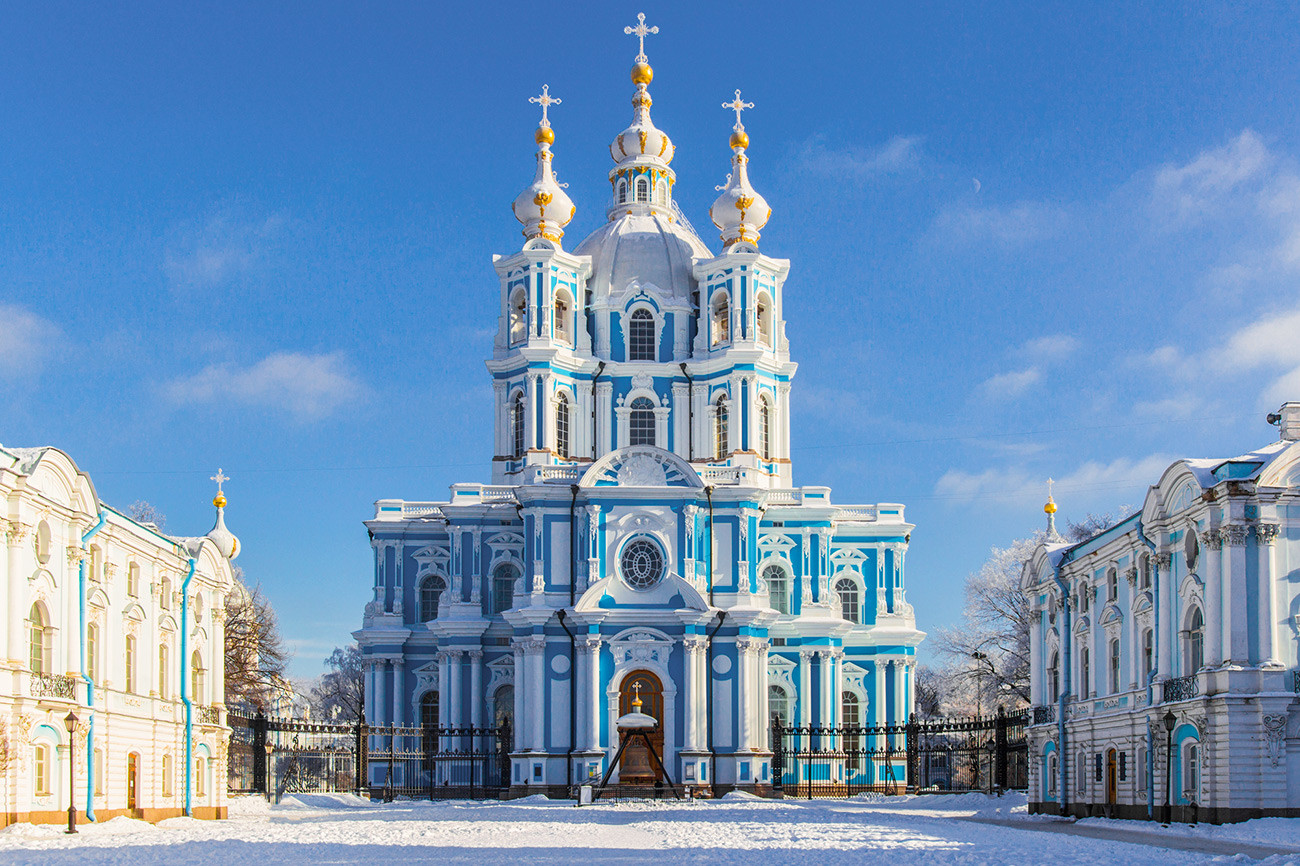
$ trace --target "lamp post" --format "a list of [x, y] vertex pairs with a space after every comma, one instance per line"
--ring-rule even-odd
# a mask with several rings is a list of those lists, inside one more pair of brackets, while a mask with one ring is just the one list
[[67, 834], [76, 834], [75, 791], [75, 733], [79, 720], [74, 711], [70, 711], [64, 720], [65, 727], [69, 735], [69, 798]]
[[1166, 767], [1165, 814], [1165, 823], [1168, 824], [1171, 820], [1171, 801], [1170, 792], [1172, 785], [1172, 733], [1176, 723], [1176, 718], [1171, 709], [1161, 718], [1166, 732]]
[[981, 662], [988, 660], [988, 655], [978, 650], [970, 653], [976, 664], [977, 707], [977, 716], [982, 716], [982, 682], [983, 676], [981, 666]]
[[272, 756], [274, 745], [268, 735], [264, 745], [266, 756], [264, 783], [265, 793], [267, 802], [271, 802], [271, 795], [274, 782], [274, 775], [272, 769]]

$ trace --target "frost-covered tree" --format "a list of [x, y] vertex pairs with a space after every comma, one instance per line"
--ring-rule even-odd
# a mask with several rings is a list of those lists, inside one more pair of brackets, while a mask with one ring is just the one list
[[925, 664], [918, 664], [914, 676], [915, 700], [915, 714], [922, 720], [936, 718], [944, 715], [945, 695], [945, 673]]
[[1100, 514], [1089, 512], [1080, 522], [1068, 521], [1065, 534], [1066, 540], [1076, 543], [1086, 540], [1116, 524], [1131, 512], [1131, 508], [1124, 506], [1114, 512]]
[[271, 604], [257, 585], [247, 586], [242, 569], [235, 567], [235, 587], [226, 598], [225, 649], [225, 684], [227, 705], [254, 711], [266, 711], [275, 692], [285, 688], [284, 673], [289, 656], [278, 628], [278, 620]]
[[344, 647], [336, 647], [331, 655], [325, 660], [326, 672], [311, 692], [312, 713], [323, 720], [354, 721], [361, 719], [364, 706], [364, 688], [362, 656], [359, 648], [355, 643]]
[[142, 500], [137, 500], [126, 508], [128, 516], [140, 523], [152, 525], [159, 533], [163, 532], [166, 524], [166, 516], [149, 502]]

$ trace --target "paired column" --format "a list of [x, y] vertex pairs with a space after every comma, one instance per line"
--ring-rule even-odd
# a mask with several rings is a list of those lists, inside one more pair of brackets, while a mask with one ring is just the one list
[[461, 727], [464, 723], [464, 716], [461, 691], [462, 675], [461, 676], [463, 650], [450, 650], [448, 661], [449, 689], [445, 696], [440, 696], [440, 705], [445, 699], [449, 706], [448, 717], [450, 727]]
[[523, 742], [523, 749], [530, 751], [545, 751], [544, 724], [546, 716], [544, 709], [545, 673], [544, 663], [545, 636], [535, 635], [518, 640], [523, 652], [525, 673], [524, 682], [526, 697], [526, 713], [516, 719], [520, 721], [526, 720], [528, 725], [526, 738]]
[[700, 714], [699, 705], [703, 696], [700, 689], [701, 677], [700, 669], [706, 650], [705, 640], [697, 635], [687, 635], [682, 639], [685, 653], [683, 694], [685, 710], [684, 717], [684, 735], [683, 750], [687, 752], [697, 751], [699, 747]]
[[1042, 611], [1036, 609], [1030, 612], [1030, 669], [1033, 674], [1030, 679], [1030, 706], [1040, 706], [1043, 702], [1043, 683], [1045, 671], [1042, 661], [1043, 654], [1042, 647], [1043, 640]]
[[[1204, 660], [1207, 667], [1217, 667], [1224, 662], [1226, 645], [1225, 634], [1227, 619], [1226, 612], [1226, 596], [1231, 593], [1231, 584], [1222, 549], [1226, 534], [1223, 529], [1211, 529], [1202, 534], [1201, 539], [1205, 546], [1204, 557], [1205, 561], [1201, 570], [1205, 585], [1205, 601], [1203, 613], [1205, 620], [1205, 635]], [[1179, 621], [1174, 628], [1175, 634], [1183, 631], [1184, 622]], [[1183, 675], [1196, 673], [1188, 669]]]
[[1231, 524], [1224, 527], [1226, 547], [1223, 554], [1224, 570], [1223, 588], [1224, 628], [1224, 661], [1239, 665], [1250, 664], [1249, 649], [1250, 627], [1247, 616], [1246, 544], [1250, 528], [1243, 524]]
[[799, 650], [799, 693], [797, 701], [797, 709], [798, 727], [808, 728], [811, 724], [812, 691], [811, 686], [811, 667], [814, 654], [811, 650]]
[[471, 669], [471, 693], [470, 726], [477, 729], [483, 727], [483, 651], [475, 648], [467, 653]]
[[1259, 613], [1257, 617], [1258, 628], [1259, 662], [1263, 664], [1280, 664], [1276, 631], [1277, 624], [1273, 558], [1274, 542], [1279, 532], [1279, 524], [1260, 523], [1256, 525]]
[[[590, 634], [578, 639], [577, 643], [579, 654], [578, 659], [581, 682], [583, 687], [575, 704], [579, 710], [579, 739], [580, 749], [584, 751], [596, 751], [600, 750], [599, 735], [600, 687], [599, 656], [602, 640], [600, 636]], [[689, 695], [690, 675], [688, 671], [687, 686]], [[688, 738], [690, 727], [690, 719], [688, 718]]]
[[27, 534], [27, 529], [16, 521], [8, 523], [5, 533], [7, 547], [7, 612], [0, 620], [6, 630], [7, 658], [14, 660], [26, 658], [23, 650], [24, 630], [21, 625], [22, 619], [26, 614], [22, 604], [22, 591], [28, 581], [21, 579], [21, 556], [23, 549], [23, 542]]
[[1160, 616], [1159, 620], [1162, 633], [1157, 636], [1158, 643], [1157, 652], [1158, 677], [1167, 678], [1173, 676], [1172, 663], [1172, 646], [1177, 638], [1179, 627], [1175, 621], [1172, 602], [1173, 594], [1169, 569], [1171, 558], [1169, 553], [1152, 554], [1153, 583], [1155, 588], [1156, 603], [1160, 608]]
[[398, 658], [392, 661], [393, 677], [391, 701], [392, 709], [392, 722], [395, 727], [403, 724], [402, 706], [403, 702], [403, 672], [404, 664], [402, 659]]

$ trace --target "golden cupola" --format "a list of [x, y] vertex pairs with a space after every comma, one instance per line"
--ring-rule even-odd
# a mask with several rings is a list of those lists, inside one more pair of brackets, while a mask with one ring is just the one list
[[771, 216], [771, 209], [763, 198], [750, 184], [747, 173], [748, 157], [745, 153], [750, 141], [741, 120], [741, 111], [754, 105], [741, 101], [741, 90], [736, 90], [734, 100], [721, 106], [735, 112], [736, 120], [729, 143], [733, 153], [731, 175], [710, 209], [710, 218], [720, 230], [724, 249], [732, 249], [736, 244], [741, 243], [757, 248], [759, 233]]
[[557, 180], [553, 172], [551, 146], [556, 139], [548, 117], [548, 106], [561, 103], [561, 99], [549, 96], [549, 87], [544, 85], [542, 94], [528, 101], [541, 105], [542, 117], [534, 137], [538, 148], [536, 156], [537, 166], [534, 181], [516, 197], [512, 207], [514, 215], [524, 225], [523, 234], [528, 242], [541, 237], [559, 246], [564, 233], [562, 228], [572, 220], [576, 209], [563, 187]]
[[616, 136], [609, 148], [615, 167], [608, 173], [614, 196], [608, 214], [611, 220], [629, 212], [650, 210], [671, 213], [671, 189], [676, 176], [669, 167], [676, 148], [667, 134], [654, 125], [650, 111], [652, 103], [648, 88], [653, 79], [653, 71], [644, 52], [644, 36], [658, 33], [658, 27], [646, 27], [644, 13], [639, 13], [637, 25], [624, 28], [626, 34], [638, 36], [640, 48], [631, 71], [631, 78], [636, 88], [632, 101], [634, 116], [631, 124]]

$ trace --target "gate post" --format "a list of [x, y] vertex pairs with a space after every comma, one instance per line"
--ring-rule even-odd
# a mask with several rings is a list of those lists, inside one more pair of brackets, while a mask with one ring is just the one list
[[268, 726], [267, 719], [260, 709], [256, 716], [250, 720], [253, 733], [253, 787], [255, 792], [269, 795], [268, 785], [267, 760], [266, 746]]
[[1003, 706], [998, 706], [995, 724], [995, 751], [996, 757], [994, 782], [999, 794], [1006, 788], [1007, 778], [1008, 753], [1007, 740], [1007, 719]]
[[780, 721], [780, 716], [774, 714], [771, 723], [771, 738], [773, 749], [772, 769], [773, 775], [773, 794], [778, 797], [783, 797], [783, 772], [784, 768], [783, 747], [783, 731]]
[[498, 782], [499, 788], [503, 791], [508, 789], [512, 783], [510, 775], [510, 752], [513, 744], [511, 717], [502, 718], [498, 731], [498, 769], [499, 777]]
[[916, 714], [912, 713], [906, 726], [905, 735], [906, 763], [906, 787], [915, 792], [919, 789], [919, 727]]
[[368, 736], [364, 721], [359, 719], [354, 728], [354, 770], [356, 793], [360, 796], [364, 790], [368, 794], [369, 783], [368, 774], [368, 753], [367, 746]]

